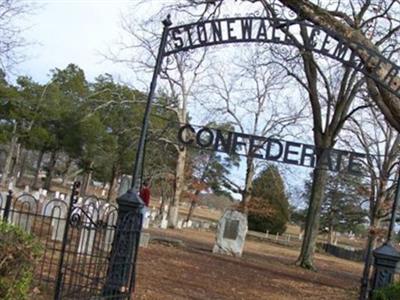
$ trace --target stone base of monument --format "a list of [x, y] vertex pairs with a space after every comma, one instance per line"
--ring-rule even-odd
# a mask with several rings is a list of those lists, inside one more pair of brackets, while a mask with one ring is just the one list
[[150, 234], [145, 232], [142, 232], [140, 236], [140, 240], [139, 245], [141, 247], [147, 248], [150, 240]]
[[216, 242], [213, 248], [213, 253], [217, 253], [239, 257], [241, 257], [243, 250], [245, 242], [246, 235], [248, 230], [247, 219], [247, 215], [235, 210], [226, 210], [224, 214], [220, 220], [217, 227]]

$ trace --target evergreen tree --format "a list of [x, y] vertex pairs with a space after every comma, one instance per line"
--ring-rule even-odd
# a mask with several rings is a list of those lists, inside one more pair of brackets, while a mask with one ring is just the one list
[[288, 197], [285, 190], [284, 182], [277, 167], [273, 165], [268, 165], [255, 179], [253, 182], [252, 198], [249, 206], [248, 219], [249, 229], [252, 230], [265, 232], [268, 230], [271, 234], [282, 233], [286, 230], [286, 225], [289, 219], [289, 208]]

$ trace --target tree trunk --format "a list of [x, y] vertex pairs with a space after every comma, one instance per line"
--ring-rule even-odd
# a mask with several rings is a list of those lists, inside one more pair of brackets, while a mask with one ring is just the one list
[[[355, 47], [355, 51], [365, 64], [365, 69], [373, 74], [375, 73], [383, 82], [385, 77], [390, 71], [391, 67], [387, 64], [380, 64], [379, 71], [375, 72], [378, 63], [378, 59], [369, 59], [368, 52], [355, 46], [356, 42], [362, 45], [366, 48], [378, 53], [381, 53], [377, 46], [361, 31], [353, 28], [333, 16], [333, 14], [308, 0], [278, 0], [283, 4], [295, 12], [299, 17], [303, 18], [332, 32], [335, 32], [349, 42], [351, 47]], [[386, 90], [379, 85], [379, 82], [373, 81], [374, 88], [370, 83], [368, 89], [372, 100], [376, 103], [388, 122], [400, 132], [400, 107], [398, 97], [394, 94]], [[397, 75], [391, 82], [392, 89], [395, 90], [400, 86], [400, 76]], [[372, 82], [372, 80], [367, 81]]]
[[334, 240], [335, 236], [334, 231], [332, 226], [329, 227], [328, 238], [328, 244], [332, 245], [334, 242]]
[[247, 214], [248, 212], [248, 204], [250, 201], [252, 193], [253, 182], [254, 172], [254, 167], [253, 158], [249, 157], [248, 157], [246, 161], [247, 166], [246, 168], [245, 185], [244, 190], [242, 194], [242, 199], [240, 207], [240, 209], [243, 213]]
[[186, 221], [187, 223], [191, 218], [192, 216], [196, 205], [196, 201], [194, 200], [192, 200], [191, 203], [187, 216]]
[[29, 151], [27, 150], [23, 150], [21, 151], [22, 153], [20, 163], [19, 172], [18, 170], [19, 175], [17, 179], [17, 185], [21, 185], [22, 183], [22, 179], [23, 179], [26, 167], [26, 162], [28, 155]]
[[319, 232], [319, 228], [320, 214], [321, 206], [324, 194], [324, 188], [326, 184], [327, 178], [327, 170], [322, 167], [321, 163], [317, 163], [317, 167], [314, 169], [313, 176], [313, 181], [310, 202], [307, 214], [307, 218], [305, 228], [304, 237], [301, 250], [300, 255], [297, 261], [297, 264], [304, 268], [311, 269], [315, 270], [314, 261], [314, 254], [317, 238]]
[[50, 191], [51, 187], [52, 179], [54, 170], [57, 160], [57, 152], [55, 149], [52, 153], [51, 151], [51, 155], [50, 159], [46, 176], [45, 184], [44, 185], [44, 189]]
[[2, 174], [1, 182], [1, 186], [6, 187], [8, 181], [8, 177], [11, 172], [11, 170], [13, 158], [15, 154], [14, 152], [16, 148], [18, 141], [17, 135], [16, 134], [17, 126], [15, 123], [13, 127], [11, 142], [10, 143], [9, 151], [8, 151], [4, 167]]
[[14, 153], [12, 160], [12, 165], [10, 171], [10, 173], [14, 179], [15, 178], [18, 177], [17, 170], [17, 166], [20, 160], [21, 146], [21, 144], [17, 142]]
[[179, 205], [184, 187], [185, 181], [185, 164], [186, 162], [187, 150], [185, 146], [183, 149], [179, 151], [176, 170], [175, 191], [174, 195], [173, 200], [170, 207], [168, 217], [168, 226], [171, 228], [176, 228], [178, 222], [179, 210]]
[[191, 203], [186, 220], [187, 223], [191, 218], [193, 214], [197, 203], [198, 197], [198, 196], [200, 193], [199, 189], [198, 191], [197, 189], [195, 193], [195, 197], [191, 202]]
[[32, 188], [36, 188], [38, 179], [39, 177], [40, 169], [42, 162], [44, 154], [44, 150], [40, 150], [39, 153], [38, 159], [37, 160], [35, 174], [32, 186]]
[[69, 157], [64, 170], [63, 171], [61, 175], [62, 177], [62, 184], [64, 184], [69, 170], [73, 160]]
[[107, 201], [110, 202], [112, 198], [113, 194], [113, 192], [117, 177], [118, 169], [115, 165], [113, 165], [112, 170], [111, 178], [110, 181], [110, 185], [107, 196]]
[[90, 185], [91, 180], [93, 172], [92, 170], [93, 164], [93, 162], [90, 162], [88, 170], [86, 171], [84, 175], [82, 184], [80, 193], [85, 196], [87, 193], [88, 189]]

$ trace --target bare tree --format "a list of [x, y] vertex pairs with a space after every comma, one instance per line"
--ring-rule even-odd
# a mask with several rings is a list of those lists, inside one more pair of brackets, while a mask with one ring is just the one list
[[8, 70], [25, 58], [24, 57], [20, 50], [28, 44], [23, 35], [24, 30], [27, 29], [21, 26], [21, 21], [34, 10], [34, 6], [27, 1], [9, 0], [0, 0], [0, 65], [3, 70]]
[[[233, 125], [235, 129], [244, 134], [271, 138], [282, 137], [288, 133], [288, 127], [296, 123], [303, 115], [305, 105], [300, 101], [290, 101], [285, 92], [287, 81], [285, 72], [271, 60], [268, 60], [268, 55], [271, 59], [271, 54], [263, 48], [257, 46], [246, 48], [245, 52], [239, 55], [231, 61], [228, 67], [224, 69], [225, 61], [214, 66], [214, 71], [210, 76], [210, 80], [204, 88], [209, 95], [206, 99], [203, 104], [214, 116], [218, 113], [223, 115], [224, 121]], [[258, 153], [250, 153], [249, 147], [246, 143], [245, 150], [246, 155], [245, 165], [246, 171], [243, 185], [225, 176], [225, 186], [232, 191], [241, 195], [241, 208], [245, 213], [251, 197], [252, 185], [256, 170], [261, 162], [256, 159], [259, 155]], [[210, 104], [209, 98], [214, 99]]]
[[[368, 72], [378, 75], [379, 79], [383, 81], [388, 74], [392, 72], [390, 64], [379, 64], [379, 59], [371, 59], [369, 53], [365, 49], [369, 50], [387, 57], [393, 61], [398, 61], [399, 53], [400, 17], [400, 2], [397, 0], [367, 0], [351, 1], [347, 2], [343, 1], [333, 1], [325, 2], [321, 1], [297, 0], [279, 0], [279, 2], [272, 2], [264, 0], [248, 0], [251, 2], [260, 2], [267, 10], [277, 12], [283, 7], [289, 9], [295, 13], [298, 19], [305, 19], [327, 30], [333, 31], [349, 42], [351, 47], [362, 60]], [[398, 97], [384, 88], [378, 81], [367, 79], [369, 95], [382, 112], [389, 123], [398, 130], [400, 130], [400, 103]], [[391, 81], [391, 87], [395, 90], [399, 88], [400, 84], [400, 77], [398, 74]], [[397, 49], [389, 55], [387, 55], [387, 51]], [[361, 45], [365, 48], [357, 47], [357, 44]]]
[[345, 137], [346, 144], [355, 151], [361, 151], [367, 154], [367, 159], [364, 166], [368, 176], [368, 183], [369, 188], [362, 194], [366, 194], [366, 200], [369, 204], [369, 224], [368, 239], [366, 243], [367, 259], [365, 263], [364, 274], [362, 285], [362, 296], [368, 291], [369, 278], [372, 261], [372, 251], [376, 246], [377, 240], [385, 231], [382, 224], [389, 216], [394, 198], [394, 189], [397, 176], [397, 166], [400, 155], [400, 134], [386, 122], [383, 116], [377, 112], [377, 108], [371, 108], [355, 116], [351, 120], [346, 127], [345, 131], [351, 133]]

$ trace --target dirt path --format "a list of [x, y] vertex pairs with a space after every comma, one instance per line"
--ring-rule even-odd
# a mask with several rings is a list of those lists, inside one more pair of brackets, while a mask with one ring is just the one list
[[356, 299], [360, 276], [362, 268], [361, 264], [347, 261], [324, 255], [317, 255], [317, 262], [318, 272], [307, 271], [294, 266], [294, 262], [298, 254], [297, 250], [257, 241], [247, 241], [243, 258], [237, 258], [211, 254], [214, 237], [214, 233], [188, 230], [170, 231], [151, 230], [152, 235], [166, 236], [184, 241], [186, 247], [174, 246], [164, 243], [151, 243], [147, 249], [140, 248], [137, 272], [136, 299], [161, 299], [165, 300], [192, 299], [308, 299]]

